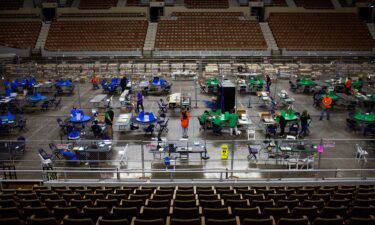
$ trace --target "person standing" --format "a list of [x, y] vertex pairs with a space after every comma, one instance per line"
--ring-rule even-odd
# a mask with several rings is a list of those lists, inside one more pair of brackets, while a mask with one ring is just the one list
[[105, 121], [106, 127], [108, 131], [108, 135], [112, 138], [113, 138], [113, 125], [114, 113], [112, 109], [113, 108], [108, 108], [106, 112], [105, 113]]
[[139, 108], [140, 106], [143, 112], [144, 110], [143, 102], [144, 98], [144, 97], [141, 91], [139, 91], [137, 95], [137, 111], [140, 112]]
[[279, 136], [281, 137], [284, 136], [285, 132], [285, 128], [287, 124], [287, 122], [284, 116], [280, 114], [277, 116], [279, 120], [280, 132]]
[[183, 111], [180, 118], [181, 121], [182, 135], [183, 138], [188, 138], [188, 131], [189, 121], [190, 117], [188, 112], [184, 111]]
[[266, 91], [269, 92], [270, 90], [271, 85], [272, 83], [271, 79], [269, 75], [266, 75]]
[[350, 94], [351, 86], [351, 78], [348, 78], [345, 83], [345, 91], [348, 96]]
[[323, 118], [325, 113], [327, 116], [327, 120], [330, 120], [330, 111], [332, 103], [332, 98], [328, 95], [324, 96], [324, 97], [322, 101], [322, 109], [320, 119], [321, 121]]
[[99, 89], [98, 82], [98, 77], [95, 75], [94, 74], [91, 80], [91, 82], [93, 86], [93, 90]]
[[239, 117], [237, 113], [232, 109], [231, 112], [228, 117], [228, 124], [230, 128], [230, 135], [232, 136], [234, 131], [235, 136], [236, 135], [238, 135], [238, 132], [237, 125]]
[[120, 82], [120, 85], [123, 93], [125, 91], [127, 84], [127, 79], [124, 75], [124, 78], [123, 76]]
[[303, 133], [304, 138], [307, 134], [307, 133], [309, 125], [309, 121], [311, 118], [307, 111], [308, 110], [304, 110], [302, 113], [301, 117], [300, 118], [301, 126], [301, 130], [299, 134], [300, 137]]

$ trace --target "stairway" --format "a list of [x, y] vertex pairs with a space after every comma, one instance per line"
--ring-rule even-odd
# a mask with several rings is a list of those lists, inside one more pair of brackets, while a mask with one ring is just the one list
[[80, 3], [80, 0], [74, 0], [71, 6], [73, 8], [78, 8]]
[[35, 47], [35, 51], [39, 51], [38, 52], [43, 49], [44, 49], [45, 44], [48, 36], [48, 34], [50, 27], [51, 24], [47, 23], [43, 23], [42, 27], [37, 40]]
[[279, 50], [279, 49], [273, 36], [272, 32], [270, 28], [266, 22], [262, 22], [264, 23], [260, 23], [260, 27], [262, 31], [264, 37], [268, 47], [268, 49], [275, 50]]
[[371, 34], [371, 35], [375, 41], [375, 27], [374, 23], [367, 23], [367, 25], [368, 29]]
[[23, 8], [34, 8], [34, 5], [33, 0], [24, 0], [23, 4]]
[[147, 33], [143, 50], [146, 51], [152, 51], [154, 48], [156, 36], [158, 23], [151, 23], [150, 21], [148, 28]]
[[342, 8], [341, 4], [340, 4], [339, 0], [331, 0], [332, 4], [333, 4], [335, 9]]
[[289, 8], [290, 7], [297, 7], [294, 1], [295, 0], [286, 0], [286, 2]]
[[117, 5], [117, 7], [125, 7], [126, 4], [126, 0], [118, 0]]

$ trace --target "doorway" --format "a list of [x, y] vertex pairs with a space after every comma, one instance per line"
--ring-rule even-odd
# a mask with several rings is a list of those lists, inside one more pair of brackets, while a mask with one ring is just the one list
[[55, 18], [56, 12], [56, 8], [43, 8], [43, 17], [46, 22], [51, 21]]
[[370, 23], [373, 22], [372, 16], [372, 12], [373, 8], [369, 7], [362, 7], [360, 8], [359, 9], [358, 14], [361, 19], [362, 20], [366, 22], [366, 23]]
[[150, 10], [150, 21], [153, 22], [158, 22], [161, 16], [163, 16], [164, 12], [164, 8], [162, 7], [151, 7]]

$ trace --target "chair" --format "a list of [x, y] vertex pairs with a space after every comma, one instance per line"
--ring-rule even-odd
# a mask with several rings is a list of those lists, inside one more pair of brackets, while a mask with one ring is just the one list
[[266, 207], [272, 207], [270, 208], [274, 207], [274, 201], [272, 200], [255, 200], [251, 202], [251, 207], [258, 207], [262, 210]]
[[215, 200], [219, 199], [219, 195], [215, 194], [198, 194], [198, 199], [201, 200]]
[[47, 218], [51, 216], [49, 211], [47, 207], [43, 206], [41, 207], [24, 207], [23, 210], [23, 214], [27, 219], [27, 217], [31, 217], [33, 214], [35, 217], [36, 218]]
[[324, 218], [335, 218], [337, 216], [343, 217], [347, 216], [347, 212], [346, 207], [343, 206], [339, 207], [331, 207], [325, 206], [321, 211], [319, 215], [319, 217]]
[[19, 204], [21, 207], [22, 208], [29, 206], [30, 207], [40, 207], [42, 206], [42, 202], [38, 199], [34, 199], [30, 200], [21, 200], [20, 199]]
[[89, 218], [83, 218], [75, 219], [67, 217], [66, 216], [63, 220], [62, 225], [94, 225], [94, 222]]
[[151, 124], [146, 128], [144, 128], [145, 136], [153, 136], [154, 129], [154, 125], [152, 124]]
[[194, 194], [176, 194], [174, 197], [174, 199], [179, 200], [194, 200], [196, 199], [196, 195]]
[[273, 225], [273, 220], [272, 218], [260, 219], [251, 219], [247, 218], [243, 220], [242, 219], [241, 225]]
[[353, 206], [350, 212], [350, 216], [352, 217], [361, 218], [369, 218], [371, 214], [372, 215], [375, 215], [375, 208], [374, 206], [368, 207], [357, 206]]
[[0, 200], [0, 208], [1, 206], [0, 210], [2, 208], [12, 207], [16, 207], [16, 202], [12, 199], [8, 199], [4, 200]]
[[199, 217], [199, 209], [198, 207], [186, 208], [174, 207], [173, 209], [172, 207], [171, 214], [172, 218], [179, 219], [194, 219]]
[[89, 206], [88, 207], [94, 206], [93, 205], [92, 201], [88, 199], [84, 200], [79, 200], [73, 199], [70, 201], [70, 205], [73, 206], [78, 207], [76, 208], [81, 209], [85, 206]]
[[240, 225], [240, 222], [235, 218], [231, 218], [229, 219], [208, 219], [206, 223], [208, 225]]
[[52, 214], [57, 220], [61, 221], [65, 216], [69, 216], [69, 218], [79, 218], [77, 217], [81, 214], [80, 213], [77, 207], [54, 207], [53, 210]]
[[341, 218], [322, 218], [318, 217], [318, 219], [317, 217], [313, 223], [313, 225], [343, 225], [343, 219]]
[[286, 198], [286, 194], [268, 194], [267, 199], [269, 200], [273, 200], [276, 204], [281, 200], [285, 200]]
[[107, 199], [115, 199], [119, 202], [121, 202], [121, 200], [129, 198], [128, 197], [128, 195], [126, 194], [108, 194], [107, 197]]
[[277, 224], [278, 225], [308, 225], [309, 223], [308, 219], [306, 218], [297, 218], [299, 219], [293, 218], [280, 218]]
[[258, 208], [237, 208], [233, 209], [233, 214], [241, 219], [241, 221], [246, 218], [257, 219], [261, 218], [260, 209]]
[[316, 207], [295, 207], [292, 212], [291, 215], [291, 217], [296, 218], [303, 218], [303, 216], [306, 216], [310, 221], [314, 221], [315, 219], [318, 215], [318, 208]]
[[106, 207], [110, 209], [115, 206], [118, 206], [119, 205], [119, 201], [116, 199], [97, 199], [95, 203], [95, 206], [98, 207]]
[[147, 202], [146, 203], [145, 206], [150, 207], [155, 207], [153, 208], [162, 207], [169, 207], [170, 205], [170, 200], [158, 200], [149, 199], [145, 201]]
[[305, 200], [302, 205], [304, 207], [314, 207], [314, 206], [318, 208], [319, 210], [323, 208], [325, 205], [325, 204], [324, 200], [320, 199], [321, 200]]
[[129, 225], [129, 223], [127, 219], [115, 219], [117, 220], [109, 219], [104, 219], [101, 217], [100, 216], [97, 222], [97, 225]]
[[289, 212], [288, 207], [276, 208], [271, 208], [265, 207], [262, 212], [262, 216], [265, 218], [267, 218], [271, 216], [274, 218], [276, 223], [277, 223], [279, 219], [285, 217], [285, 218], [289, 217]]
[[21, 223], [22, 220], [20, 218], [16, 217], [13, 217], [9, 218], [0, 218], [0, 224], [13, 225], [23, 225], [22, 221]]
[[374, 225], [375, 223], [375, 219], [374, 217], [368, 218], [360, 218], [352, 217], [352, 219], [351, 217], [347, 223], [347, 225]]
[[165, 225], [165, 223], [163, 219], [159, 218], [159, 219], [148, 220], [136, 218], [134, 219], [133, 220], [131, 224], [134, 225]]
[[222, 205], [222, 201], [220, 200], [200, 200], [199, 203], [202, 208], [220, 208], [224, 205]]
[[142, 207], [144, 203], [143, 200], [139, 199], [137, 200], [121, 200], [120, 206], [126, 208], [131, 207], [135, 207], [139, 209], [141, 208], [141, 205]]
[[334, 207], [341, 207], [339, 206], [349, 207], [349, 206], [351, 202], [351, 200], [349, 199], [332, 199], [328, 202], [327, 206]]
[[27, 224], [30, 225], [57, 225], [58, 223], [55, 218], [51, 217], [45, 218], [35, 218], [33, 215], [32, 217], [27, 219]]
[[111, 213], [111, 218], [116, 219], [126, 219], [129, 221], [131, 221], [133, 217], [139, 216], [138, 215], [139, 210], [135, 207], [124, 208], [118, 207], [113, 207]]
[[150, 197], [150, 194], [130, 194], [129, 197], [130, 200], [142, 200], [143, 202]]
[[80, 194], [76, 193], [72, 194], [74, 193], [64, 193], [63, 192], [62, 197], [66, 202], [70, 202], [73, 199], [78, 200], [82, 200], [82, 196]]
[[21, 214], [17, 207], [7, 207], [1, 208], [0, 206], [0, 218], [15, 218], [13, 217], [20, 218], [21, 216]]
[[232, 209], [239, 208], [246, 208], [250, 207], [250, 204], [248, 200], [247, 199], [235, 200], [230, 199], [226, 201], [226, 205]]
[[203, 214], [207, 222], [208, 219], [229, 219], [234, 217], [229, 213], [229, 212], [228, 208], [204, 208], [203, 210]]
[[176, 207], [183, 208], [187, 208], [196, 207], [197, 205], [197, 201], [195, 200], [173, 200], [172, 203], [173, 206]]
[[300, 202], [296, 199], [292, 200], [279, 200], [276, 205], [276, 207], [283, 207], [287, 206], [291, 211], [294, 208], [299, 206], [300, 204]]
[[189, 219], [185, 219], [171, 218], [170, 223], [168, 224], [173, 225], [201, 225], [202, 223], [201, 224], [201, 219], [199, 218]]
[[92, 221], [98, 221], [96, 220], [100, 217], [98, 216], [103, 216], [104, 218], [108, 218], [109, 216], [107, 207], [89, 207], [85, 206], [82, 211], [82, 217], [87, 218], [88, 218], [92, 219]]
[[59, 195], [56, 193], [41, 193], [40, 196], [40, 200], [44, 202], [44, 201], [48, 199], [51, 200], [56, 200], [60, 199]]
[[140, 218], [145, 219], [156, 219], [161, 218], [166, 219], [166, 218], [169, 214], [169, 208], [167, 207], [152, 208], [148, 207], [142, 207], [141, 210], [140, 214]]
[[[151, 199], [156, 200], [169, 200], [173, 198], [173, 194], [153, 194], [151, 197]], [[160, 193], [159, 191], [158, 193]]]
[[24, 155], [26, 148], [26, 138], [22, 136], [21, 136], [19, 137], [18, 137], [16, 142], [12, 143], [11, 147], [14, 152], [15, 155], [22, 155], [20, 156]]

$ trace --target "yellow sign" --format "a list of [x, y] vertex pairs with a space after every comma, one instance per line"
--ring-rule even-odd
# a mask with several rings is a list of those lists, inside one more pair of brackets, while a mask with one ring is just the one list
[[229, 155], [228, 146], [226, 145], [222, 145], [221, 148], [221, 159], [228, 159], [228, 153]]

